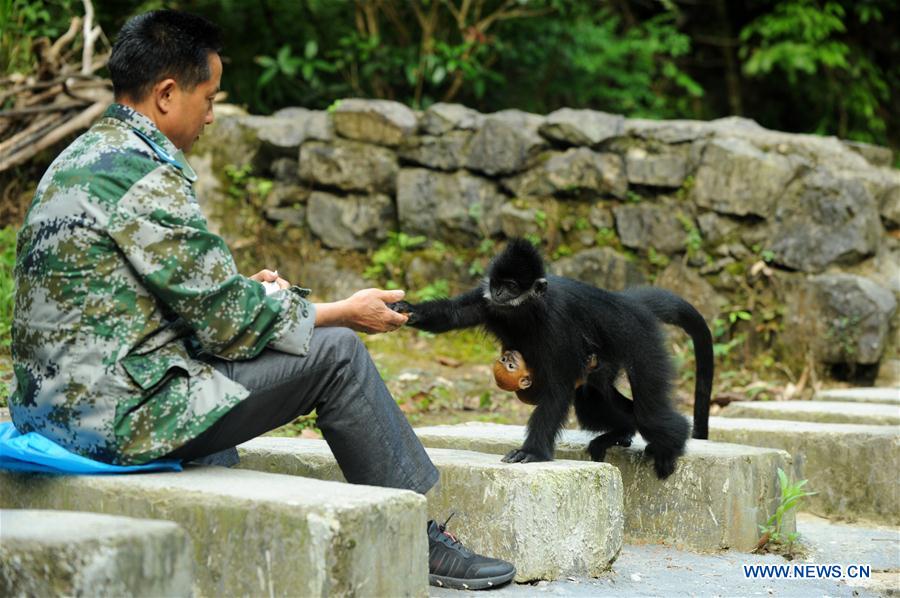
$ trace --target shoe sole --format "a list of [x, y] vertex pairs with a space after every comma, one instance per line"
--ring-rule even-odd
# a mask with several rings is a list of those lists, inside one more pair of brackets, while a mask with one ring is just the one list
[[504, 575], [487, 578], [465, 579], [429, 574], [429, 584], [438, 587], [445, 587], [460, 590], [482, 590], [497, 587], [509, 582], [514, 578], [516, 571], [515, 570]]

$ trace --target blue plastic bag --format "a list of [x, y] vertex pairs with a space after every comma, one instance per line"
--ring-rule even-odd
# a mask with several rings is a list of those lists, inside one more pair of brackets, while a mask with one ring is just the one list
[[89, 459], [71, 452], [52, 441], [35, 432], [20, 434], [11, 422], [0, 423], [0, 469], [16, 471], [62, 474], [106, 474], [153, 471], [182, 471], [181, 461], [175, 460], [160, 460], [145, 464], [128, 466], [112, 465]]

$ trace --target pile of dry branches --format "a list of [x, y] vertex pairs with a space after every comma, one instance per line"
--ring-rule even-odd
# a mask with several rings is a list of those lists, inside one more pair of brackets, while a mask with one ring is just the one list
[[[112, 100], [111, 82], [94, 74], [108, 61], [110, 45], [99, 26], [94, 24], [94, 11], [90, 0], [84, 0], [85, 18], [74, 17], [67, 32], [53, 42], [46, 38], [38, 38], [32, 47], [38, 62], [36, 72], [27, 74], [15, 73], [0, 79], [0, 107], [7, 107], [0, 111], [0, 172], [25, 162], [39, 152], [88, 127], [104, 110]], [[95, 55], [95, 47], [99, 40], [107, 51]]]

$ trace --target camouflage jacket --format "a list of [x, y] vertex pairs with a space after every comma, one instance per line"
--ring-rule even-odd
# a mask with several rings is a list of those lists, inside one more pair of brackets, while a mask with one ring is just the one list
[[84, 457], [120, 464], [143, 463], [165, 455], [200, 434], [249, 393], [202, 360], [203, 353], [234, 360], [251, 359], [267, 346], [301, 355], [308, 350], [315, 317], [313, 305], [306, 300], [309, 291], [295, 287], [266, 296], [264, 286], [239, 274], [224, 240], [209, 231], [192, 189], [194, 174], [184, 157], [148, 118], [122, 105], [112, 104], [100, 120], [59, 155], [42, 178], [17, 239], [12, 347], [14, 378], [10, 404], [12, 419], [20, 432], [36, 431]]

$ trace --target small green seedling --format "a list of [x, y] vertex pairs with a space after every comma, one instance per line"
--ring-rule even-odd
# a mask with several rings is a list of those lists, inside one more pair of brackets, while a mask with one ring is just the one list
[[785, 515], [798, 507], [802, 499], [817, 493], [802, 490], [809, 480], [801, 480], [792, 484], [787, 475], [782, 469], [778, 468], [777, 472], [780, 484], [781, 494], [779, 504], [764, 526], [760, 525], [761, 536], [755, 552], [767, 551], [780, 552], [789, 558], [793, 556], [795, 544], [800, 536], [797, 532], [784, 533], [783, 522]]

